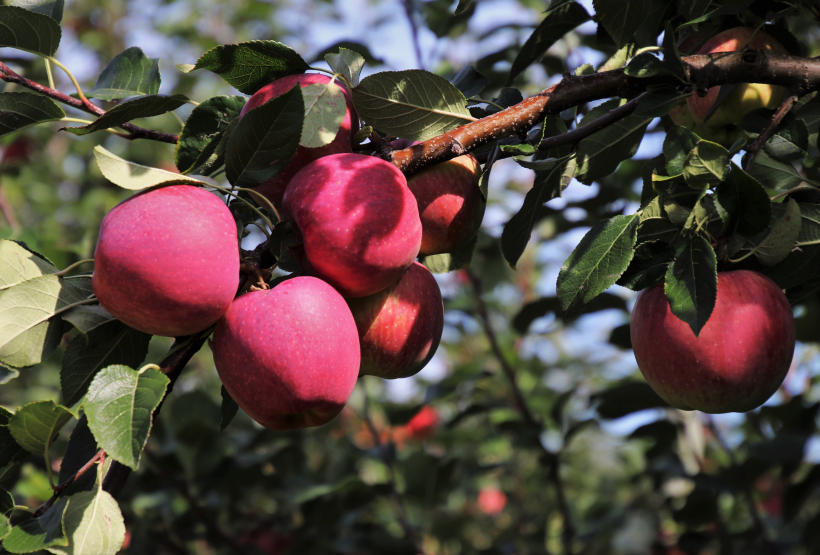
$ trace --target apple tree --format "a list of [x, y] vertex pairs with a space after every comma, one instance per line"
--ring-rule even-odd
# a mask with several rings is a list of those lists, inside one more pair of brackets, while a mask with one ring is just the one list
[[[352, 3], [154, 2], [140, 13], [128, 2], [13, 0], [0, 8], [0, 353], [0, 534], [2, 552], [100, 553], [579, 554], [808, 554], [820, 551], [817, 331], [820, 318], [820, 228], [818, 7], [809, 2], [764, 0], [420, 1]], [[464, 199], [466, 222], [455, 225], [425, 209], [447, 195]], [[637, 293], [653, 300], [630, 331], [629, 314]], [[688, 400], [726, 390], [732, 402], [690, 406]], [[385, 343], [405, 345], [402, 366], [385, 362]], [[320, 37], [341, 27], [346, 12], [347, 35], [330, 45]], [[738, 275], [755, 277], [756, 289], [730, 289]], [[719, 335], [723, 348], [686, 347]], [[398, 24], [409, 31], [406, 44], [393, 40]], [[384, 321], [384, 336], [366, 331]]]

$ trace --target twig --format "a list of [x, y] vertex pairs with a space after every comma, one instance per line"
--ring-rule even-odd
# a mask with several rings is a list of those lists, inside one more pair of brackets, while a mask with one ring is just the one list
[[752, 144], [747, 151], [746, 161], [744, 165], [747, 172], [750, 169], [758, 153], [766, 141], [772, 136], [779, 125], [798, 99], [797, 94], [792, 94], [784, 100], [771, 119], [763, 130]]
[[99, 450], [90, 460], [73, 475], [68, 478], [62, 483], [53, 488], [54, 493], [51, 498], [42, 504], [38, 508], [33, 514], [33, 518], [37, 518], [43, 514], [52, 506], [65, 490], [71, 486], [74, 482], [84, 474], [98, 461], [104, 457], [104, 450]]

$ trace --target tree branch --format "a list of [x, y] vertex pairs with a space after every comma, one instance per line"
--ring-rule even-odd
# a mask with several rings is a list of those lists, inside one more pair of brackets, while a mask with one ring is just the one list
[[39, 506], [37, 510], [34, 513], [32, 518], [37, 518], [43, 514], [52, 506], [65, 490], [69, 488], [73, 483], [90, 469], [96, 462], [101, 460], [104, 456], [104, 450], [99, 450], [90, 460], [73, 475], [68, 478], [62, 483], [54, 487], [54, 492], [51, 498]]
[[779, 125], [798, 99], [797, 94], [792, 94], [786, 98], [763, 130], [757, 138], [747, 150], [747, 154], [744, 167], [747, 172], [750, 169], [758, 153], [764, 144], [772, 136]]

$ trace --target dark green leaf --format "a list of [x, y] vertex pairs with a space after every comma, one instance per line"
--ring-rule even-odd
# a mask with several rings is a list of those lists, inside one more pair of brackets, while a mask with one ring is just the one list
[[60, 24], [63, 16], [64, 4], [64, 0], [12, 0], [8, 5], [18, 7], [49, 16]]
[[592, 0], [596, 13], [596, 18], [615, 42], [617, 47], [621, 47], [629, 41], [641, 26], [651, 9], [651, 0]]
[[[94, 457], [99, 450], [97, 442], [88, 426], [87, 418], [84, 414], [76, 425], [71, 434], [65, 455], [62, 460], [59, 473], [59, 483], [62, 483], [74, 475]], [[77, 479], [72, 486], [72, 491], [80, 491], [90, 488], [94, 483], [94, 470], [89, 470]]]
[[698, 142], [694, 149], [688, 153], [684, 163], [683, 174], [687, 184], [694, 189], [699, 190], [709, 187], [713, 187], [725, 180], [729, 172], [730, 155], [726, 148], [716, 143], [703, 140]]
[[[0, 137], [13, 133], [21, 129], [44, 122], [58, 120], [65, 117], [65, 112], [52, 100], [44, 96], [26, 92], [9, 92], [0, 94]], [[3, 26], [0, 23], [0, 33]], [[4, 9], [0, 5], [0, 10]]]
[[752, 251], [759, 261], [765, 265], [773, 265], [785, 259], [795, 246], [800, 233], [802, 220], [798, 203], [790, 198], [784, 209], [783, 205], [778, 205], [773, 211], [773, 215], [776, 219], [772, 222], [771, 228], [762, 240], [754, 239]]
[[186, 96], [177, 94], [169, 96], [156, 94], [142, 96], [132, 100], [124, 101], [108, 111], [102, 116], [91, 124], [78, 127], [68, 127], [63, 129], [73, 134], [82, 136], [93, 132], [120, 126], [135, 119], [157, 116], [177, 109], [189, 100]]
[[69, 544], [65, 532], [63, 522], [63, 518], [69, 503], [68, 498], [60, 498], [51, 508], [38, 518], [27, 520], [15, 527], [3, 541], [3, 548], [12, 553], [29, 553], [55, 546], [64, 546]]
[[193, 110], [186, 121], [179, 138], [175, 152], [175, 160], [177, 168], [182, 172], [187, 172], [196, 168], [198, 159], [209, 144], [214, 149], [221, 138], [221, 133], [238, 117], [247, 100], [244, 96], [217, 96], [206, 100]]
[[[549, 313], [553, 313], [558, 314], [562, 308], [560, 300], [556, 297], [544, 297], [526, 304], [522, 308], [513, 319], [512, 324], [513, 328], [520, 334], [526, 334], [533, 321]], [[613, 309], [626, 310], [626, 303], [622, 298], [605, 292], [596, 297], [585, 306], [585, 313], [590, 313], [604, 310]]]
[[769, 223], [772, 211], [772, 204], [766, 191], [758, 181], [733, 163], [729, 179], [716, 188], [716, 202], [718, 209], [726, 212], [728, 219], [727, 233], [731, 235], [736, 232], [748, 236], [752, 236], [764, 230]]
[[635, 115], [649, 117], [661, 117], [665, 115], [672, 109], [676, 107], [686, 96], [681, 94], [671, 87], [667, 87], [654, 90], [640, 102], [633, 113]]
[[698, 136], [684, 127], [674, 126], [669, 129], [664, 140], [663, 148], [663, 152], [666, 159], [666, 174], [672, 176], [681, 175], [685, 166], [686, 158], [700, 140]]
[[646, 243], [636, 248], [634, 257], [626, 271], [616, 283], [635, 291], [642, 290], [662, 282], [669, 266], [673, 259], [666, 246], [660, 243]]
[[34, 454], [43, 455], [54, 437], [72, 417], [71, 413], [64, 407], [56, 404], [52, 401], [38, 401], [26, 405], [18, 409], [9, 421], [8, 428], [16, 442], [22, 447]]
[[[0, 427], [0, 469], [9, 464], [21, 461], [28, 455], [28, 451], [26, 450], [15, 441], [10, 431], [5, 422]], [[8, 417], [12, 416], [8, 412]]]
[[467, 65], [453, 78], [452, 82], [462, 93], [467, 99], [477, 97], [482, 91], [488, 82], [487, 78], [479, 72], [471, 65]]
[[665, 293], [673, 314], [688, 324], [697, 337], [710, 316], [715, 305], [717, 292], [717, 262], [715, 253], [710, 244], [702, 237], [698, 235], [676, 253], [676, 260], [668, 269], [665, 279]]
[[643, 382], [627, 381], [608, 390], [592, 395], [590, 401], [596, 404], [597, 413], [604, 419], [616, 419], [643, 410], [654, 408], [668, 407], [669, 405], [654, 392], [649, 385]]
[[0, 6], [0, 47], [9, 47], [27, 51], [47, 57], [54, 56], [58, 48], [61, 37], [61, 31], [59, 23], [49, 16], [19, 7], [7, 6]]
[[756, 179], [765, 187], [776, 190], [787, 190], [795, 187], [802, 183], [803, 179], [791, 165], [787, 163], [779, 161], [773, 158], [762, 148], [758, 153], [749, 171], [750, 175]]
[[0, 514], [6, 515], [12, 510], [15, 505], [14, 499], [11, 493], [0, 487]]
[[158, 58], [148, 58], [139, 47], [130, 47], [113, 58], [103, 70], [99, 76], [93, 89], [84, 93], [87, 98], [98, 98], [109, 101], [135, 96], [146, 95], [158, 95], [161, 83]]
[[224, 431], [238, 412], [239, 407], [235, 400], [230, 395], [223, 385], [221, 391], [222, 404], [221, 405], [221, 417], [220, 430]]
[[81, 305], [69, 310], [62, 315], [63, 319], [71, 324], [83, 335], [87, 335], [93, 330], [103, 325], [114, 321], [115, 317], [112, 315], [100, 305]]

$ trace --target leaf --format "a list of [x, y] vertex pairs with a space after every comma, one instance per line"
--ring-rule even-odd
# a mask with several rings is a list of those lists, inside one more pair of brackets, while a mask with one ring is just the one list
[[349, 82], [354, 87], [358, 85], [362, 69], [365, 64], [365, 58], [357, 52], [346, 48], [340, 47], [338, 53], [328, 53], [323, 57], [334, 72], [342, 74]]
[[103, 449], [117, 461], [135, 470], [138, 466], [141, 454], [151, 429], [153, 413], [164, 396], [169, 380], [164, 374], [152, 368], [147, 369], [140, 373], [126, 366], [114, 365], [104, 369], [95, 376], [91, 383], [83, 405], [91, 431]]
[[769, 232], [764, 239], [751, 248], [754, 254], [761, 263], [771, 266], [785, 259], [795, 246], [800, 233], [802, 220], [798, 203], [790, 198], [782, 213], [773, 223]]
[[316, 148], [327, 145], [334, 140], [347, 112], [346, 100], [343, 89], [333, 81], [325, 84], [317, 83], [300, 88], [303, 98], [305, 113], [300, 141], [300, 145], [309, 148]]
[[759, 182], [732, 162], [732, 168], [729, 179], [716, 188], [716, 205], [718, 209], [726, 212], [728, 221], [727, 234], [731, 235], [736, 232], [744, 235], [751, 236], [761, 232], [768, 226], [772, 212], [772, 204], [766, 191]]
[[63, 319], [71, 324], [83, 335], [87, 335], [93, 330], [103, 325], [116, 320], [116, 318], [100, 305], [82, 305], [71, 309], [63, 314]]
[[0, 385], [3, 385], [18, 377], [19, 377], [19, 371], [15, 369], [0, 365]]
[[651, 9], [651, 3], [647, 0], [592, 0], [596, 13], [596, 18], [615, 42], [617, 47], [621, 47], [629, 41], [646, 18]]
[[483, 90], [488, 83], [488, 79], [471, 65], [467, 65], [453, 78], [452, 82], [462, 93], [467, 99], [477, 97]]
[[187, 172], [196, 168], [197, 161], [207, 146], [221, 139], [220, 133], [224, 132], [228, 127], [239, 115], [247, 100], [244, 96], [215, 96], [202, 102], [199, 106], [195, 107], [187, 119], [179, 137], [175, 152], [175, 162], [178, 169], [182, 172]]
[[458, 4], [454, 12], [454, 15], [459, 15], [463, 13], [470, 7], [472, 0], [459, 0]]
[[671, 176], [681, 175], [685, 166], [686, 158], [700, 140], [696, 134], [684, 127], [674, 126], [669, 129], [664, 140], [663, 147], [663, 153], [666, 160], [666, 173]]
[[78, 127], [70, 127], [62, 128], [66, 131], [79, 136], [102, 130], [120, 126], [135, 119], [157, 116], [175, 110], [186, 103], [189, 99], [185, 96], [180, 94], [170, 95], [161, 95], [157, 94], [143, 96], [130, 100], [124, 101], [111, 109], [91, 124]]
[[19, 7], [7, 6], [0, 6], [0, 47], [11, 47], [48, 57], [54, 56], [58, 48], [61, 37], [60, 25], [51, 17]]
[[441, 274], [468, 268], [471, 266], [472, 259], [478, 239], [478, 232], [472, 238], [460, 246], [454, 252], [424, 256], [420, 258], [420, 262], [424, 265], [434, 274]]
[[[514, 329], [522, 335], [527, 333], [529, 328], [533, 321], [549, 313], [553, 313], [558, 314], [561, 309], [561, 301], [556, 297], [542, 297], [523, 306], [513, 319], [512, 324]], [[585, 313], [589, 313], [611, 309], [615, 309], [626, 310], [626, 304], [623, 299], [614, 295], [607, 293], [602, 293], [593, 299], [585, 308]]]
[[[49, 121], [59, 120], [65, 116], [65, 112], [52, 100], [44, 96], [26, 92], [6, 92], [0, 94], [0, 137], [5, 136], [30, 126]], [[2, 22], [0, 18], [0, 34], [2, 34]], [[5, 9], [1, 5], [0, 10]]]
[[107, 101], [111, 101], [134, 96], [147, 95], [158, 95], [161, 83], [158, 58], [148, 58], [139, 47], [130, 47], [113, 58], [102, 71], [92, 89], [83, 93], [88, 98], [98, 98]]
[[63, 518], [69, 503], [69, 498], [60, 498], [51, 508], [38, 518], [28, 520], [14, 527], [10, 534], [3, 541], [3, 548], [12, 553], [32, 553], [50, 547], [58, 545], [68, 545], [68, 541], [63, 524]]
[[627, 62], [632, 58], [637, 50], [637, 45], [629, 43], [622, 47], [602, 65], [598, 68], [597, 73], [623, 68]]
[[352, 91], [354, 104], [358, 114], [363, 120], [383, 133], [408, 139], [422, 141], [439, 135], [474, 119], [465, 106], [466, 100], [463, 94], [452, 84], [442, 77], [422, 70], [383, 71], [367, 77]]
[[725, 180], [729, 172], [730, 155], [727, 149], [721, 145], [701, 139], [687, 156], [683, 168], [683, 176], [690, 187], [697, 190], [715, 186]]
[[238, 411], [239, 407], [235, 400], [231, 396], [223, 385], [221, 388], [221, 396], [222, 400], [221, 409], [221, 415], [220, 430], [224, 431], [236, 415]]
[[666, 66], [664, 62], [651, 53], [645, 51], [631, 60], [629, 64], [625, 67], [624, 72], [627, 76], [638, 78], [647, 78], [656, 76], [660, 74], [670, 74], [672, 73]]
[[557, 283], [557, 292], [567, 319], [579, 314], [587, 303], [616, 282], [627, 268], [634, 255], [634, 246], [639, 218], [635, 215], [629, 216], [617, 216], [599, 221], [582, 239], [563, 265], [559, 273]]
[[2, 425], [0, 425], [0, 469], [11, 463], [19, 462], [29, 455], [27, 451], [15, 441], [9, 429], [6, 424], [13, 414], [0, 407], [0, 413], [3, 417]]
[[187, 71], [206, 69], [220, 76], [242, 93], [252, 94], [273, 80], [289, 75], [302, 73], [311, 68], [301, 56], [292, 49], [276, 41], [252, 41], [242, 43], [217, 46], [201, 56], [194, 66]]
[[63, 517], [65, 533], [69, 541], [67, 547], [49, 547], [50, 552], [63, 555], [112, 555], [119, 552], [125, 538], [126, 531], [122, 515], [116, 500], [107, 492], [100, 488], [96, 490], [77, 493], [68, 497], [69, 505]]
[[626, 381], [607, 390], [591, 396], [590, 401], [595, 404], [598, 414], [605, 419], [614, 419], [647, 409], [663, 407], [669, 407], [668, 403], [664, 401], [644, 382]]
[[638, 105], [632, 115], [648, 117], [662, 117], [678, 105], [681, 101], [686, 99], [686, 95], [682, 95], [672, 87], [663, 87], [650, 91], [650, 94], [643, 99]]
[[43, 455], [55, 436], [72, 417], [69, 410], [49, 400], [30, 403], [20, 408], [9, 420], [8, 427], [16, 443], [33, 454]]
[[[74, 475], [94, 457], [99, 450], [97, 442], [88, 426], [87, 418], [84, 414], [79, 420], [72, 431], [65, 454], [61, 462], [59, 471], [58, 482], [62, 483]], [[75, 480], [70, 491], [82, 491], [94, 485], [94, 473], [89, 470]]]
[[63, 16], [64, 4], [64, 0], [12, 0], [9, 4], [9, 6], [19, 7], [31, 11], [49, 16], [57, 22], [61, 22]]
[[130, 190], [140, 190], [159, 185], [184, 184], [199, 186], [205, 186], [217, 183], [204, 177], [195, 178], [130, 162], [115, 155], [101, 146], [94, 146], [94, 152], [95, 158], [101, 172], [105, 178], [122, 188]]
[[0, 292], [28, 280], [46, 274], [56, 273], [58, 269], [41, 257], [21, 244], [11, 240], [0, 240]]
[[89, 280], [61, 279], [52, 275], [44, 275], [29, 280], [0, 292], [0, 361], [13, 367], [20, 368], [39, 363], [47, 357], [59, 343], [62, 335], [62, 320], [53, 317], [87, 301], [91, 293]]
[[72, 339], [67, 348], [63, 358], [60, 378], [63, 403], [67, 406], [72, 406], [81, 400], [95, 375], [102, 369], [115, 364], [137, 367], [145, 360], [151, 335], [131, 328], [120, 322], [114, 322], [91, 332], [87, 336], [79, 335]]
[[717, 262], [715, 253], [708, 241], [698, 235], [677, 252], [674, 264], [670, 265], [665, 277], [665, 294], [673, 314], [689, 325], [696, 337], [710, 317], [715, 305], [717, 292]]
[[797, 246], [803, 246], [811, 244], [820, 244], [820, 204], [800, 203], [800, 210], [802, 222], [797, 242]]
[[576, 170], [576, 160], [574, 156], [562, 161], [551, 170], [536, 172], [536, 177], [532, 188], [526, 195], [521, 208], [506, 224], [502, 233], [501, 242], [501, 247], [504, 257], [514, 270], [517, 262], [523, 253], [528, 243], [542, 207], [548, 201], [560, 196], [563, 191], [570, 183]]
[[773, 158], [762, 148], [758, 154], [749, 170], [749, 174], [756, 179], [765, 187], [777, 190], [786, 190], [791, 189], [801, 184], [804, 181], [791, 164], [779, 161]]
[[[4, 489], [0, 487], [0, 514], [6, 515], [12, 510], [15, 505], [14, 499], [11, 493]], [[0, 539], [2, 539], [3, 534], [0, 532]]]
[[574, 1], [559, 1], [550, 3], [550, 7], [546, 12], [544, 18], [521, 47], [513, 63], [505, 85], [510, 86], [518, 75], [547, 52], [550, 47], [567, 33], [591, 18], [585, 8]]

